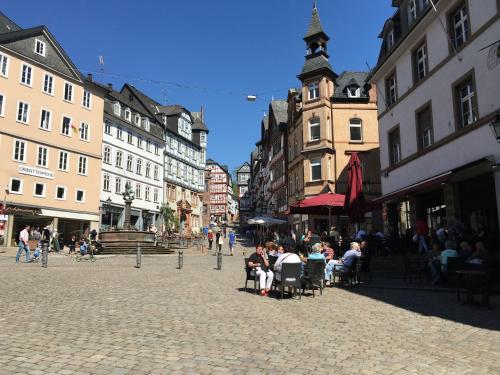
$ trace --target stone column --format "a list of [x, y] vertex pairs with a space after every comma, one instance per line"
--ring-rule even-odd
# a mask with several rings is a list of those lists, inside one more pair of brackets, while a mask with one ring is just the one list
[[15, 223], [15, 219], [14, 215], [8, 215], [8, 219], [6, 223], [7, 225], [7, 227], [4, 232], [5, 234], [5, 246], [11, 246], [11, 242], [14, 228]]
[[124, 229], [130, 229], [130, 228], [131, 220], [130, 222], [131, 216], [131, 205], [132, 201], [126, 200], [125, 203], [125, 210], [124, 225]]

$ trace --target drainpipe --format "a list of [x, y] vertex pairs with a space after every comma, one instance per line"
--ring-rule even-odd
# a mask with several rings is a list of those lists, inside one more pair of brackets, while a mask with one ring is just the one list
[[335, 192], [337, 192], [337, 158], [335, 144], [334, 128], [333, 119], [333, 106], [330, 98], [329, 103], [330, 101], [330, 109], [331, 117], [330, 115], [331, 123], [331, 130], [332, 142], [332, 146], [334, 153], [334, 180]]

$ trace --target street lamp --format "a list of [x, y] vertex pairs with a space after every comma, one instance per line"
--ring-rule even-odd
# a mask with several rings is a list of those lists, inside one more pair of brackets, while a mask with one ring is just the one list
[[497, 113], [495, 118], [491, 121], [490, 126], [498, 143], [500, 143], [500, 113]]

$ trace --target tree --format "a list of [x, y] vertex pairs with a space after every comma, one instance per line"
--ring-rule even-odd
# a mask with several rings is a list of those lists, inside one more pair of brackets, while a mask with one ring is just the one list
[[162, 215], [165, 227], [165, 231], [167, 232], [171, 232], [171, 231], [176, 229], [178, 225], [178, 220], [176, 217], [174, 212], [171, 207], [167, 204], [163, 203], [160, 208], [160, 214]]

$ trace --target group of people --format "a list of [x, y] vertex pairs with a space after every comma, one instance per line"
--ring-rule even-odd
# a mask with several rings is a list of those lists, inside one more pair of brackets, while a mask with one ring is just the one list
[[324, 265], [324, 277], [325, 285], [331, 282], [331, 278], [334, 270], [343, 273], [348, 273], [355, 261], [363, 255], [363, 249], [367, 250], [367, 242], [363, 241], [361, 245], [357, 242], [350, 243], [350, 249], [341, 257], [335, 258], [335, 252], [329, 242], [316, 242], [310, 247], [310, 251], [302, 253], [295, 253], [292, 248], [272, 242], [267, 242], [265, 246], [258, 244], [256, 250], [248, 259], [247, 267], [249, 268], [251, 273], [259, 278], [260, 292], [261, 296], [268, 296], [274, 279], [281, 281], [281, 275], [283, 264], [292, 263], [297, 263], [301, 264], [302, 275], [308, 271], [306, 266], [308, 261], [322, 261]]
[[[211, 250], [213, 249], [213, 243], [215, 238], [216, 249], [221, 252], [222, 251], [222, 247], [224, 243], [224, 239], [227, 236], [225, 228], [224, 228], [223, 232], [219, 231], [215, 231], [215, 236], [214, 231], [208, 230], [207, 238], [208, 240], [208, 249]], [[230, 229], [228, 237], [228, 241], [230, 254], [232, 257], [234, 254], [234, 250], [236, 243], [236, 235], [234, 231]]]

